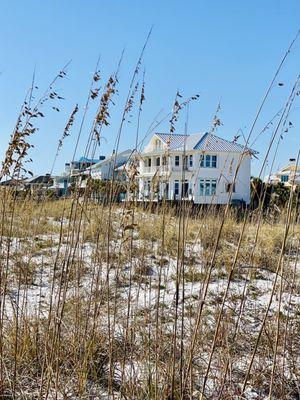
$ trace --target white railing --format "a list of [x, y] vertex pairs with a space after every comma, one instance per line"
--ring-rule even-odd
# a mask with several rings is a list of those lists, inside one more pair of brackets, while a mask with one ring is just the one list
[[146, 173], [153, 174], [157, 172], [160, 173], [165, 174], [163, 173], [168, 173], [172, 170], [171, 169], [169, 166], [165, 165], [163, 166], [155, 166], [147, 167], [143, 166], [141, 169], [141, 173]]

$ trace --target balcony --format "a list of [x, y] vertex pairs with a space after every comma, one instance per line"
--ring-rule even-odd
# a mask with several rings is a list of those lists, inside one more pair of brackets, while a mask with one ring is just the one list
[[142, 166], [140, 171], [142, 175], [143, 174], [153, 174], [158, 173], [161, 175], [166, 174], [170, 172], [171, 172], [171, 168], [167, 165], [163, 165], [161, 166], [154, 166], [148, 167]]

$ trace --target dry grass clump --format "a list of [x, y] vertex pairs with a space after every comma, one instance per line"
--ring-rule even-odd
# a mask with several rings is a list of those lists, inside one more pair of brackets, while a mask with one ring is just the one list
[[[212, 344], [215, 348], [210, 370], [211, 376], [206, 391], [215, 397], [220, 391], [231, 396], [240, 390], [240, 383], [246, 376], [247, 359], [256, 350], [255, 362], [248, 383], [263, 395], [268, 387], [266, 380], [271, 380], [275, 341], [279, 337], [277, 354], [280, 360], [275, 374], [281, 383], [274, 386], [274, 394], [288, 387], [294, 393], [293, 380], [288, 381], [285, 374], [294, 374], [299, 352], [295, 347], [295, 323], [299, 317], [296, 304], [299, 291], [299, 274], [295, 272], [296, 245], [299, 239], [299, 228], [296, 224], [288, 235], [282, 288], [278, 280], [275, 289], [276, 294], [257, 349], [256, 339], [263, 316], [265, 304], [270, 294], [281, 249], [284, 224], [280, 220], [270, 226], [269, 221], [262, 220], [259, 227], [252, 222], [246, 222], [241, 242], [243, 223], [232, 214], [226, 222], [218, 244], [203, 310], [198, 326], [199, 310], [215, 246], [215, 238], [223, 216], [222, 212], [207, 215], [205, 219], [199, 215], [186, 216], [186, 235], [181, 235], [180, 218], [174, 211], [134, 209], [134, 215], [123, 207], [114, 206], [111, 213], [107, 206], [92, 204], [74, 204], [69, 200], [55, 202], [46, 200], [39, 204], [27, 198], [26, 203], [17, 201], [14, 206], [14, 224], [20, 228], [10, 231], [11, 242], [2, 241], [2, 254], [10, 260], [4, 275], [7, 297], [2, 316], [3, 331], [2, 354], [6, 369], [2, 372], [6, 379], [1, 393], [22, 393], [24, 389], [47, 396], [54, 392], [82, 398], [96, 391], [134, 398], [171, 398], [188, 398], [201, 391]], [[279, 334], [275, 330], [280, 296], [282, 303], [279, 315]], [[111, 227], [109, 243], [107, 239], [107, 226]], [[224, 373], [230, 365], [231, 378]], [[285, 359], [284, 376], [280, 366]], [[12, 237], [22, 229], [23, 234]], [[230, 289], [226, 295], [227, 281]], [[178, 337], [174, 336], [175, 326]]]

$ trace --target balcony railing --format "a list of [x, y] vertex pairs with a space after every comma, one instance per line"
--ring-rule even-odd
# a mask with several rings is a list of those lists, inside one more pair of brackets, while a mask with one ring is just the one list
[[187, 172], [192, 171], [193, 171], [193, 167], [185, 166], [176, 166], [172, 165], [172, 166], [167, 165], [163, 165], [161, 166], [153, 166], [149, 167], [142, 166], [140, 170], [141, 173], [148, 174], [153, 174], [157, 172], [161, 174], [164, 174], [172, 172], [181, 172], [182, 170]]
[[169, 166], [165, 165], [161, 166], [156, 166], [146, 167], [144, 165], [141, 169], [141, 173], [146, 173], [153, 174], [157, 172], [158, 173], [163, 174], [168, 173], [172, 170], [171, 169]]

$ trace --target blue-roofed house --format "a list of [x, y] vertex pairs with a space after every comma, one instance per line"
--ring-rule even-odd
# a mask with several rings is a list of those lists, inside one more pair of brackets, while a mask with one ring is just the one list
[[72, 183], [73, 183], [81, 177], [85, 177], [85, 171], [89, 168], [105, 159], [105, 156], [101, 156], [97, 159], [93, 159], [82, 156], [78, 160], [74, 160], [68, 163], [65, 163], [65, 169], [61, 174], [57, 176], [53, 176], [53, 185], [49, 187], [49, 189], [55, 191], [58, 196], [65, 195], [67, 194], [68, 190]]
[[235, 141], [229, 141], [210, 133], [200, 133], [184, 135], [180, 134], [155, 133], [147, 145], [139, 156], [138, 195], [139, 200], [151, 200], [155, 201], [163, 199], [172, 200], [188, 199], [197, 204], [225, 204], [229, 201], [249, 204], [250, 200], [251, 159], [257, 152]]
[[76, 174], [80, 173], [95, 164], [96, 164], [105, 159], [105, 156], [101, 156], [97, 159], [93, 159], [82, 156], [78, 159], [80, 160], [73, 161], [69, 163], [65, 164], [65, 170], [72, 175], [76, 175]]

